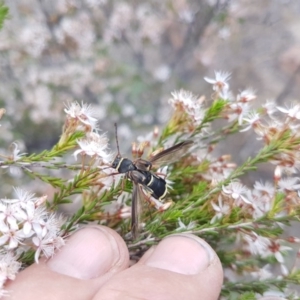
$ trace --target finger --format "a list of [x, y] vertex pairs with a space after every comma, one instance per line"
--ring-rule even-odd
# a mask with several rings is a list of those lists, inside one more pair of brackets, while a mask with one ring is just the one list
[[157, 247], [151, 248], [139, 262], [129, 269], [117, 274], [108, 281], [99, 291], [94, 299], [126, 299], [165, 300], [170, 299], [175, 300], [190, 299], [188, 300], [199, 299], [214, 300], [218, 298], [223, 280], [223, 273], [221, 264], [216, 254], [208, 244], [198, 237], [191, 235], [173, 235], [160, 242]]
[[108, 228], [100, 226], [88, 227], [77, 232], [69, 239], [64, 247], [51, 259], [33, 265], [18, 274], [17, 278], [6, 287], [9, 293], [9, 299], [21, 299], [25, 300], [30, 299], [48, 299], [46, 300], [54, 299], [58, 300], [63, 299], [91, 299], [96, 292], [110, 277], [128, 267], [129, 261], [129, 256], [127, 248], [121, 237], [114, 231]]

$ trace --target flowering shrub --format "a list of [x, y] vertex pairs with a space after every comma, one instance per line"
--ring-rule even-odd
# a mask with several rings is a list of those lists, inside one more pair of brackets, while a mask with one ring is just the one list
[[[140, 254], [169, 234], [181, 232], [193, 233], [207, 240], [217, 252], [223, 264], [226, 278], [222, 293], [226, 297], [240, 295], [241, 299], [272, 290], [278, 290], [291, 299], [296, 299], [288, 285], [292, 283], [299, 284], [299, 271], [292, 266], [291, 255], [297, 251], [299, 238], [284, 234], [291, 221], [299, 221], [300, 196], [298, 192], [300, 185], [298, 176], [300, 136], [298, 130], [300, 123], [300, 106], [296, 104], [287, 108], [277, 107], [269, 101], [254, 111], [250, 103], [256, 97], [253, 90], [246, 90], [234, 97], [229, 88], [229, 73], [216, 72], [216, 79], [205, 78], [213, 87], [213, 99], [211, 103], [185, 90], [173, 92], [169, 102], [173, 109], [172, 117], [162, 130], [156, 129], [133, 146], [133, 156], [139, 156], [150, 148], [149, 153], [162, 148], [167, 148], [180, 141], [191, 139], [195, 142], [190, 150], [175, 162], [157, 173], [167, 181], [168, 195], [164, 203], [145, 195], [142, 207], [149, 201], [157, 208], [145, 208], [141, 213], [141, 230], [135, 241], [130, 234], [130, 209], [132, 184], [110, 167], [115, 155], [109, 148], [107, 135], [101, 133], [90, 105], [75, 103], [68, 104], [65, 110], [66, 118], [60, 140], [52, 149], [36, 154], [19, 153], [18, 144], [14, 145], [11, 155], [0, 161], [0, 168], [18, 168], [30, 176], [52, 186], [56, 191], [52, 200], [46, 196], [36, 197], [28, 191], [15, 188], [17, 197], [13, 199], [2, 198], [0, 204], [1, 281], [3, 286], [6, 280], [14, 278], [21, 264], [30, 264], [42, 255], [49, 257], [65, 243], [63, 239], [81, 224], [95, 221], [113, 228], [123, 236], [127, 243], [132, 255]], [[253, 131], [263, 146], [254, 157], [237, 166], [226, 152], [216, 157], [213, 151], [226, 136], [245, 131]], [[240, 177], [249, 171], [254, 171], [262, 162], [274, 165], [274, 178], [272, 182], [257, 181], [252, 188], [243, 184]], [[81, 205], [69, 218], [61, 217], [57, 212], [61, 204], [72, 203], [75, 196], [80, 197]], [[45, 175], [39, 168], [69, 170], [67, 178]], [[227, 120], [226, 124], [213, 129], [214, 120], [223, 119]], [[66, 163], [64, 157], [73, 152], [73, 161]], [[274, 266], [280, 267], [274, 274]]]

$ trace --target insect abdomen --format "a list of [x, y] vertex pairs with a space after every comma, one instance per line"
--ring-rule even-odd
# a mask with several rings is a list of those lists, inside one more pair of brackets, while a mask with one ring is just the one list
[[[149, 172], [150, 175], [148, 176], [149, 182], [148, 180], [147, 186], [153, 191], [152, 196], [157, 199], [160, 200], [161, 200], [165, 197], [167, 193], [167, 189], [166, 182], [164, 179]], [[151, 179], [150, 177], [151, 175]]]

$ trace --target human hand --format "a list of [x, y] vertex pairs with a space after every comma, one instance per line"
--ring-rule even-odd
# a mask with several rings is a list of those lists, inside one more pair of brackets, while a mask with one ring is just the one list
[[197, 299], [213, 300], [218, 299], [223, 279], [222, 266], [216, 254], [208, 244], [199, 238], [193, 235], [178, 234], [167, 237], [156, 246], [149, 249], [138, 263], [129, 268], [129, 254], [125, 243], [121, 237], [113, 230], [103, 226], [85, 227], [77, 232], [68, 240], [66, 245], [52, 258], [30, 266], [18, 274], [17, 278], [5, 286], [10, 295], [4, 299], [41, 300], [63, 300], [70, 299], [74, 300], [125, 299], [165, 300], [170, 299], [190, 300]]

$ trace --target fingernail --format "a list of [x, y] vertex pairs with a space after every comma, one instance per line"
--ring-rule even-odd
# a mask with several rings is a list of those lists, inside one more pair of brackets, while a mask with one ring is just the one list
[[65, 246], [52, 258], [47, 263], [48, 267], [52, 270], [59, 273], [81, 279], [92, 279], [104, 274], [115, 264], [119, 257], [119, 249], [114, 237], [104, 230], [97, 227], [88, 227], [77, 232], [67, 241]]
[[167, 270], [187, 275], [197, 274], [206, 269], [212, 261], [215, 254], [208, 244], [196, 236], [190, 235], [173, 235], [166, 238], [159, 243], [152, 253], [146, 260], [144, 264], [149, 266]]

